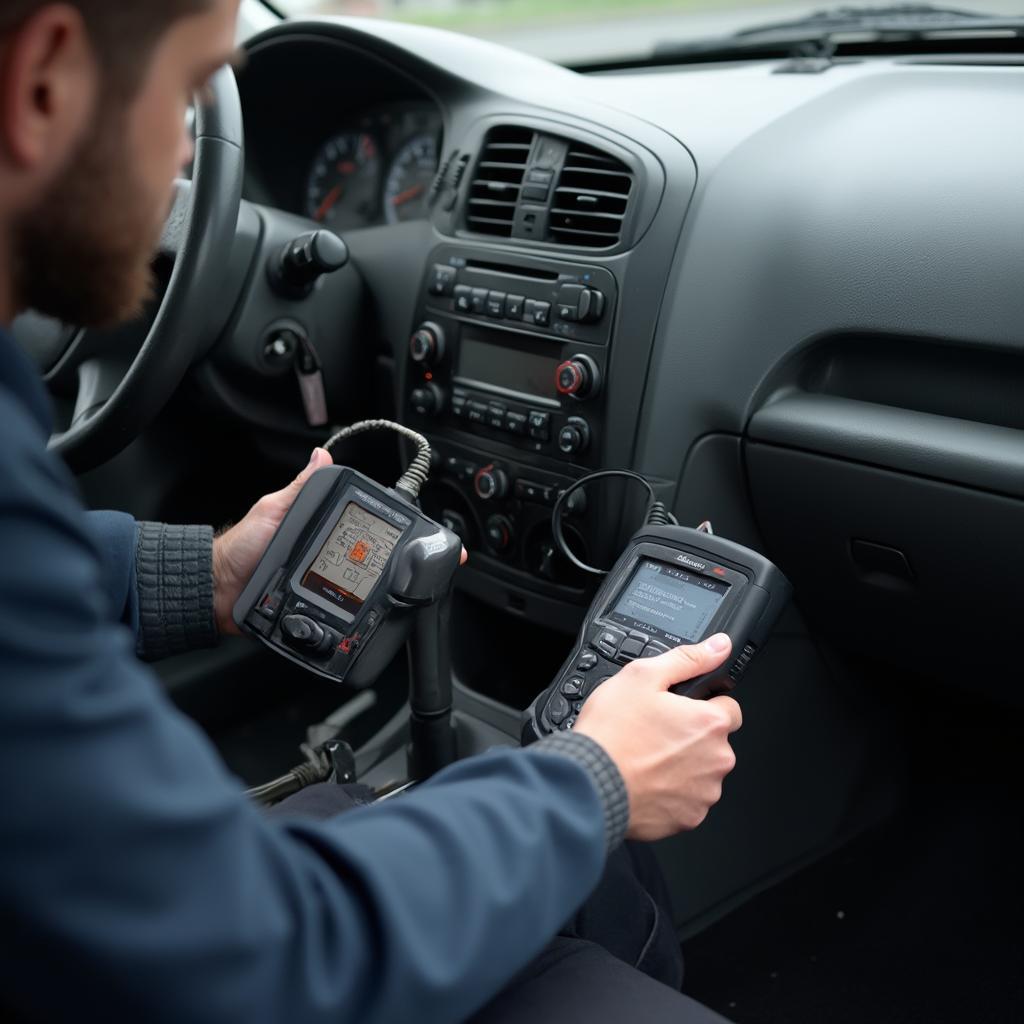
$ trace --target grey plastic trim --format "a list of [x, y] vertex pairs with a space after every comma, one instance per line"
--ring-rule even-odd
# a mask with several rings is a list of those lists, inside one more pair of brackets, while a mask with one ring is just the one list
[[748, 432], [750, 439], [836, 456], [1024, 499], [1024, 431], [830, 396], [792, 394], [765, 407], [753, 415]]

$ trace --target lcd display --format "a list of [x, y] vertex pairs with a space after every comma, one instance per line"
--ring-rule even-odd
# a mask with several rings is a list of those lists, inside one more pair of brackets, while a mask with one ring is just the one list
[[381, 576], [401, 535], [401, 529], [374, 515], [355, 502], [349, 502], [337, 523], [303, 575], [301, 585], [313, 594], [326, 599], [353, 613], [357, 612]]
[[487, 340], [471, 330], [465, 329], [462, 334], [459, 349], [458, 376], [470, 380], [493, 385], [530, 395], [556, 398], [555, 377], [559, 361], [558, 357], [539, 354], [528, 345], [512, 339]]
[[610, 619], [630, 629], [636, 629], [675, 644], [700, 640], [729, 589], [729, 584], [675, 568], [652, 560], [642, 560], [621, 592], [608, 615]]

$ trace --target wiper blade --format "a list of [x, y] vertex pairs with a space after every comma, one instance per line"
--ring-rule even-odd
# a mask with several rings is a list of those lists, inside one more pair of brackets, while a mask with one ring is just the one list
[[969, 23], [978, 24], [993, 20], [993, 16], [979, 12], [924, 4], [900, 4], [883, 6], [843, 6], [822, 10], [794, 20], [769, 23], [735, 32], [734, 38], [750, 38], [766, 34], [799, 31], [821, 32], [844, 31], [928, 31], [943, 30], [953, 27], [960, 28]]
[[824, 10], [803, 18], [745, 29], [731, 35], [701, 40], [658, 44], [653, 54], [655, 60], [741, 59], [754, 56], [789, 57], [831, 53], [844, 38], [849, 37], [862, 42], [867, 39], [874, 42], [913, 41], [946, 34], [969, 36], [975, 38], [987, 36], [1024, 36], [1024, 18], [1009, 18], [923, 4], [907, 4], [883, 7], [840, 7]]

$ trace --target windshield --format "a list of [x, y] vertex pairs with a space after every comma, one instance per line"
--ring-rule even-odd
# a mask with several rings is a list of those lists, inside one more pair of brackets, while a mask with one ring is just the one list
[[[841, 4], [826, 2], [780, 3], [775, 0], [274, 0], [277, 6], [292, 16], [336, 14], [378, 17], [430, 25], [489, 39], [565, 65], [644, 59], [660, 44], [685, 42], [722, 35], [776, 21], [792, 20]], [[937, 0], [937, 6], [997, 16], [1024, 16], [1024, 0]]]

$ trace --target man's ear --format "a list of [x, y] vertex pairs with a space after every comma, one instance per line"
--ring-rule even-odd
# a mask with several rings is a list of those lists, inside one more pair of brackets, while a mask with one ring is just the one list
[[10, 160], [20, 169], [47, 174], [61, 167], [87, 129], [99, 92], [99, 69], [85, 24], [79, 11], [69, 4], [55, 3], [44, 7], [8, 35], [0, 76], [0, 141]]

